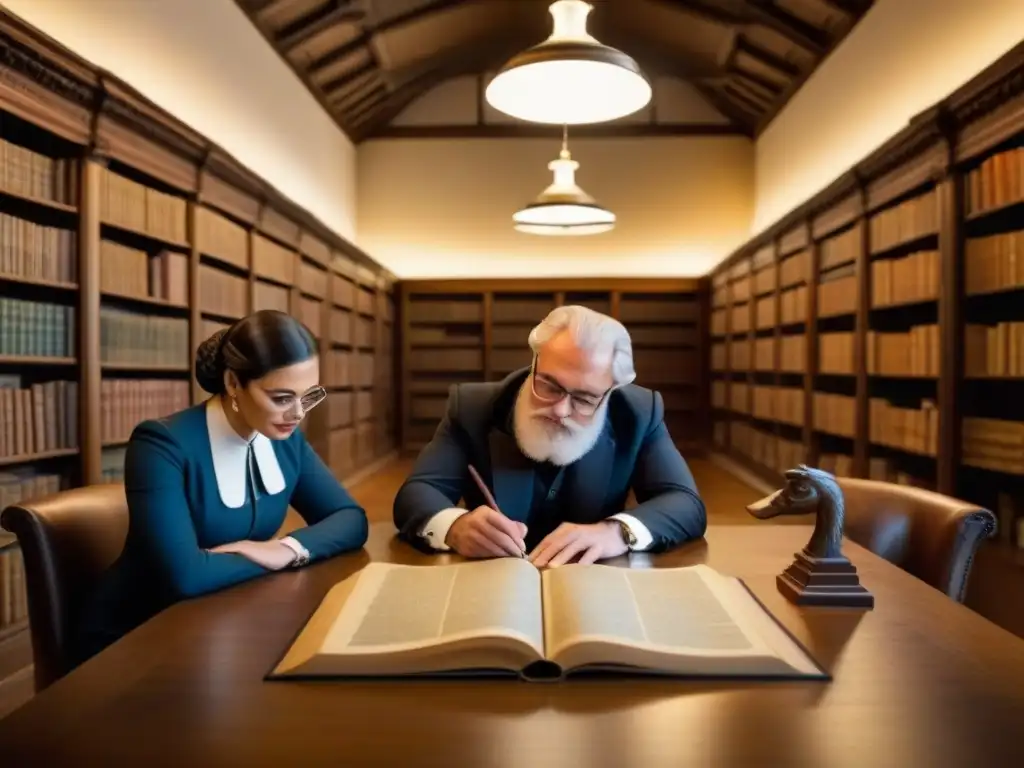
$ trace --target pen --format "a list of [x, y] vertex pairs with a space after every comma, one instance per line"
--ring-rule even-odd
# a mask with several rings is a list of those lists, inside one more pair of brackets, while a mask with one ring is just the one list
[[[501, 512], [495, 499], [483, 481], [478, 472], [472, 464], [467, 466], [470, 473], [482, 494], [487, 504], [496, 511]], [[526, 558], [526, 551], [522, 551], [520, 556]]]

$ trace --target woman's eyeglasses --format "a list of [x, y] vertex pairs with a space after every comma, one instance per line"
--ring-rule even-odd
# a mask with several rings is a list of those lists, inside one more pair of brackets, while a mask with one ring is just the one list
[[322, 387], [318, 386], [298, 397], [290, 394], [286, 395], [270, 395], [269, 397], [274, 409], [282, 412], [286, 412], [292, 410], [297, 402], [304, 413], [307, 413], [323, 401], [327, 396], [327, 391]]

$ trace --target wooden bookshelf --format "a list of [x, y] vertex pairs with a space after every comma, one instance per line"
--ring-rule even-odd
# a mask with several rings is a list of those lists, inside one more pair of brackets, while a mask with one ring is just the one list
[[691, 453], [704, 447], [706, 426], [702, 401], [704, 317], [698, 279], [659, 279], [418, 280], [401, 282], [401, 446], [407, 451], [417, 451], [430, 440], [443, 414], [450, 385], [467, 381], [496, 381], [531, 363], [528, 333], [554, 307], [570, 304], [581, 304], [619, 319], [631, 333], [638, 384], [660, 391], [665, 401], [666, 423], [681, 449]]
[[[15, 20], [0, 13], [0, 36], [6, 53], [0, 71], [0, 507], [67, 487], [122, 479], [126, 443], [137, 422], [171, 413], [205, 397], [193, 380], [195, 348], [209, 335], [254, 310], [273, 306], [301, 319], [320, 340], [323, 384], [330, 390], [329, 400], [310, 413], [302, 425], [312, 445], [341, 479], [350, 478], [394, 453], [396, 420], [393, 353], [394, 276], [261, 180], [220, 149], [128, 88]], [[0, 657], [15, 644], [23, 651], [29, 646], [16, 637], [28, 627], [20, 551], [0, 534]]]
[[827, 189], [739, 249], [710, 275], [711, 393], [714, 446], [775, 484], [781, 471], [803, 460], [842, 474], [884, 479], [936, 489], [999, 511], [1001, 540], [1010, 547], [1024, 547], [1019, 499], [1024, 487], [1024, 326], [1024, 74], [1024, 44], [936, 106]]

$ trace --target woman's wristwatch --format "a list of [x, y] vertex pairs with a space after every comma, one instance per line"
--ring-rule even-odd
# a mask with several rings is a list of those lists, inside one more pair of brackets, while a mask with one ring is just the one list
[[310, 560], [310, 553], [304, 546], [291, 536], [285, 536], [278, 541], [290, 548], [295, 554], [295, 559], [289, 565], [289, 567], [298, 568], [308, 564]]

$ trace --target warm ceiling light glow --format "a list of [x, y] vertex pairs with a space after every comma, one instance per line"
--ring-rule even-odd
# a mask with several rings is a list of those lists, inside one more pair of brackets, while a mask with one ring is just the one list
[[513, 215], [514, 228], [518, 231], [530, 234], [547, 235], [585, 235], [605, 233], [615, 227], [616, 215], [601, 206], [575, 183], [574, 174], [579, 165], [577, 161], [572, 161], [565, 139], [558, 158], [547, 165], [553, 171], [554, 181], [531, 203]]
[[538, 123], [570, 125], [606, 122], [635, 113], [647, 105], [652, 98], [652, 87], [634, 60], [625, 53], [600, 43], [587, 32], [587, 17], [593, 7], [582, 0], [557, 0], [548, 8], [553, 20], [553, 31], [548, 39], [517, 55], [507, 62], [486, 88], [486, 101], [496, 109], [518, 119]]

